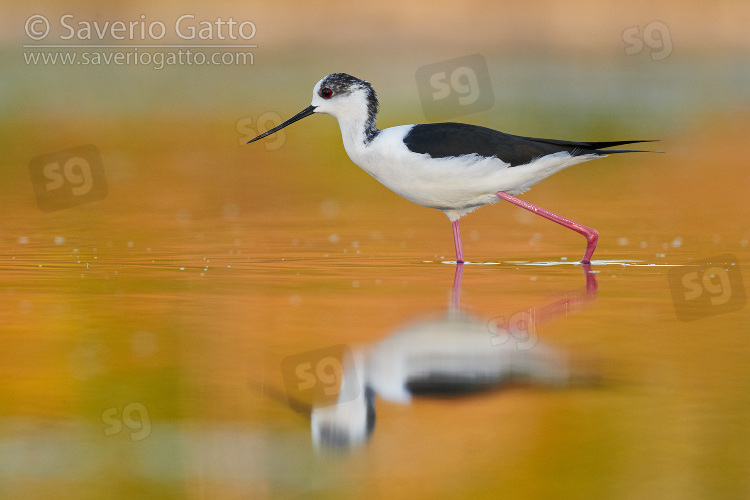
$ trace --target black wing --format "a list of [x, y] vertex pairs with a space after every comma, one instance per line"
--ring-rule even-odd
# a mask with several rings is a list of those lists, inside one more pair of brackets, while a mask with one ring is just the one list
[[637, 150], [616, 150], [598, 151], [601, 149], [626, 144], [651, 141], [574, 142], [561, 140], [532, 138], [507, 134], [484, 127], [459, 123], [416, 124], [405, 137], [404, 142], [409, 149], [416, 153], [427, 154], [434, 158], [452, 157], [464, 155], [475, 154], [486, 157], [495, 157], [513, 166], [524, 165], [539, 157], [567, 150], [571, 155], [623, 153], [630, 152], [648, 152]]

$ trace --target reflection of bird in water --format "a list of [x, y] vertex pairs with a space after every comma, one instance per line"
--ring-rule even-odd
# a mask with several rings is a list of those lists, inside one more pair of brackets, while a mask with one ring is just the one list
[[[364, 443], [374, 429], [375, 409], [375, 396], [394, 403], [408, 404], [416, 397], [455, 397], [499, 388], [512, 383], [559, 386], [568, 383], [570, 369], [565, 353], [537, 342], [530, 349], [520, 350], [516, 341], [492, 345], [493, 332], [488, 329], [488, 323], [469, 316], [456, 314], [448, 318], [415, 322], [370, 347], [353, 350], [354, 363], [349, 366], [343, 365], [342, 376], [341, 399], [335, 403], [313, 408], [311, 414], [313, 441], [319, 447], [350, 447]], [[358, 390], [354, 391], [347, 384], [358, 383]]]
[[[461, 280], [462, 264], [456, 267], [452, 304], [444, 317], [414, 322], [405, 326], [395, 333], [374, 344], [351, 349], [351, 355], [342, 356], [339, 374], [341, 383], [337, 400], [308, 404], [313, 442], [317, 449], [345, 449], [365, 444], [375, 429], [375, 396], [399, 404], [409, 404], [415, 397], [454, 397], [491, 391], [518, 384], [551, 387], [567, 386], [586, 373], [570, 362], [566, 352], [540, 342], [536, 328], [538, 324], [571, 312], [596, 297], [596, 281], [588, 266], [583, 266], [587, 284], [584, 289], [566, 293], [563, 298], [517, 314], [523, 320], [514, 322], [512, 314], [507, 321], [483, 321], [462, 312], [457, 306]], [[292, 406], [300, 407], [300, 403], [291, 401]]]
[[[595, 298], [598, 286], [588, 264], [583, 266], [586, 283], [585, 288], [538, 308], [511, 315], [507, 321], [486, 323], [461, 312], [458, 306], [463, 266], [459, 265], [456, 269], [451, 306], [445, 318], [414, 322], [372, 346], [353, 350], [353, 354], [342, 367], [342, 382], [337, 403], [311, 408], [312, 439], [317, 448], [348, 448], [366, 443], [375, 428], [375, 396], [394, 403], [409, 404], [414, 397], [454, 397], [499, 389], [508, 385], [519, 383], [551, 387], [568, 385], [581, 375], [576, 366], [571, 366], [567, 353], [539, 342], [535, 325], [569, 313]], [[514, 322], [512, 317], [518, 315], [524, 321]]]

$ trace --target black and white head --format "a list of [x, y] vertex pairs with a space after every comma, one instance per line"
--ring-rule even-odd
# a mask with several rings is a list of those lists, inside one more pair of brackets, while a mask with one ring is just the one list
[[378, 100], [374, 89], [369, 82], [354, 77], [345, 73], [333, 73], [320, 80], [314, 87], [311, 105], [306, 108], [288, 120], [253, 139], [247, 142], [251, 143], [272, 134], [281, 129], [301, 119], [316, 113], [328, 114], [341, 121], [359, 123], [364, 127], [365, 134], [368, 140], [373, 138], [378, 132], [375, 126], [375, 122], [378, 109]]
[[373, 86], [368, 82], [344, 73], [335, 73], [325, 77], [317, 83], [313, 91], [312, 105], [316, 107], [315, 112], [329, 114], [339, 119], [366, 112], [368, 119], [374, 121], [378, 110], [378, 101]]

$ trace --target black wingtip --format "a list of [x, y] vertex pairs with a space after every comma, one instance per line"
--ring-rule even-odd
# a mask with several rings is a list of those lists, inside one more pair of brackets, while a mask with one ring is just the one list
[[604, 155], [610, 154], [623, 153], [661, 153], [663, 154], [667, 152], [661, 151], [639, 150], [597, 150], [593, 151]]
[[636, 150], [610, 150], [605, 148], [628, 144], [655, 142], [659, 142], [659, 140], [631, 140], [629, 141], [621, 141], [599, 142], [591, 142], [587, 143], [590, 147], [590, 149], [602, 154], [631, 153], [665, 153], [662, 151]]
[[660, 140], [629, 140], [625, 141], [617, 141], [595, 142], [585, 142], [591, 149], [605, 149], [611, 147], [624, 145], [629, 144], [641, 143], [652, 142], [657, 142]]

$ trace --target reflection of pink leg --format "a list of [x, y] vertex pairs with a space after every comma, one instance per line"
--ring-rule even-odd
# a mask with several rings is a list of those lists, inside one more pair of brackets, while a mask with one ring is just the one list
[[583, 264], [582, 266], [585, 277], [585, 292], [578, 290], [562, 293], [562, 299], [534, 309], [535, 319], [539, 323], [552, 320], [579, 311], [588, 303], [592, 302], [597, 298], [598, 292], [598, 284], [595, 275], [591, 271], [591, 264]]
[[451, 297], [451, 305], [454, 310], [458, 310], [460, 306], [460, 298], [461, 284], [464, 264], [462, 262], [458, 262], [455, 269], [454, 280]]
[[[598, 238], [598, 234], [596, 230], [567, 219], [542, 208], [503, 192], [500, 191], [495, 194], [500, 198], [543, 217], [553, 221], [577, 232], [585, 236], [587, 240], [587, 245], [585, 253], [581, 262], [585, 264], [589, 263], [597, 244]], [[457, 224], [454, 230], [454, 234], [457, 230]]]
[[463, 263], [464, 261], [462, 248], [462, 244], [460, 235], [459, 224], [458, 220], [454, 220], [452, 223], [453, 232], [457, 263]]
[[594, 274], [589, 263], [583, 263], [582, 266], [586, 279], [586, 289], [588, 293], [592, 293], [597, 292], [598, 288], [598, 284]]

